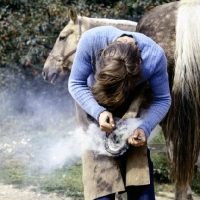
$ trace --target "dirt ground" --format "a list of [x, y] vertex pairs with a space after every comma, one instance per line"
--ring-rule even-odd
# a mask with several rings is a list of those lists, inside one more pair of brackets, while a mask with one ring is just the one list
[[[174, 194], [169, 192], [161, 192], [157, 195], [159, 196], [156, 196], [156, 200], [173, 200], [174, 198]], [[193, 196], [194, 200], [200, 200], [200, 197], [194, 194]]]
[[[55, 193], [47, 194], [43, 194], [39, 192], [35, 192], [31, 190], [34, 188], [24, 188], [22, 189], [16, 188], [11, 185], [3, 185], [1, 182], [0, 185], [0, 200], [73, 200], [73, 198], [69, 197], [58, 197]], [[156, 196], [156, 200], [168, 200], [173, 199], [174, 195], [173, 193], [165, 192], [161, 192]], [[194, 200], [200, 200], [200, 197], [194, 195]]]
[[73, 200], [72, 198], [64, 197], [59, 197], [54, 193], [46, 194], [42, 194], [39, 192], [35, 192], [31, 190], [34, 189], [30, 187], [26, 188], [18, 189], [20, 188], [15, 188], [14, 186], [10, 185], [5, 185], [1, 183], [0, 184], [0, 200]]

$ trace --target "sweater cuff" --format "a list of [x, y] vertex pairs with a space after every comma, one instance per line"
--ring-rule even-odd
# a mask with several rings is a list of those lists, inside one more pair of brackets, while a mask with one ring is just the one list
[[150, 131], [151, 132], [148, 128], [143, 125], [139, 126], [138, 128], [142, 129], [145, 133], [147, 140], [150, 135]]
[[103, 107], [99, 107], [96, 111], [94, 116], [97, 121], [99, 122], [99, 117], [102, 112], [106, 111], [107, 110]]

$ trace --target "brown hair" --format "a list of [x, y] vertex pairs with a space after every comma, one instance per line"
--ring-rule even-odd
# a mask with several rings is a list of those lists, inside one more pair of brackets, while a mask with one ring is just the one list
[[142, 78], [141, 71], [141, 58], [140, 56], [141, 52], [137, 46], [137, 43], [124, 43], [116, 41], [111, 44], [104, 49], [100, 51], [100, 55], [97, 61], [96, 65], [97, 71], [95, 75], [95, 83], [91, 90], [95, 98], [99, 104], [105, 107], [109, 110], [113, 110], [120, 105], [125, 102], [128, 97], [130, 93], [134, 91], [135, 84]]

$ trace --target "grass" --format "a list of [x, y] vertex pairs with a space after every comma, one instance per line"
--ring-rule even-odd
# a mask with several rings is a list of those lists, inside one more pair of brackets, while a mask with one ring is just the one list
[[55, 170], [52, 174], [48, 175], [45, 176], [41, 183], [41, 189], [48, 191], [52, 191], [57, 192], [64, 194], [66, 194], [69, 196], [82, 196], [83, 189], [82, 180], [81, 182], [82, 172], [82, 168], [80, 163], [70, 167], [64, 167], [64, 168], [59, 170]]
[[7, 184], [17, 184], [19, 185], [23, 183], [27, 177], [27, 175], [25, 171], [25, 167], [22, 163], [16, 162], [14, 162], [6, 160], [3, 164], [0, 171], [0, 177], [1, 181], [2, 181]]
[[[170, 185], [171, 181], [170, 179], [171, 173], [171, 167], [169, 162], [167, 156], [166, 152], [158, 152], [160, 153], [155, 152], [151, 152], [151, 160], [153, 161], [154, 167], [154, 177], [155, 181], [162, 183], [169, 183]], [[160, 144], [165, 144], [165, 140], [164, 136], [161, 131], [159, 134], [152, 139], [151, 143]]]
[[10, 161], [6, 160], [1, 167], [0, 174], [0, 181], [6, 184], [12, 184], [18, 187], [33, 186], [34, 186], [35, 190], [37, 191], [41, 191], [45, 193], [48, 192], [54, 192], [60, 195], [65, 196], [75, 197], [79, 199], [83, 197], [83, 187], [81, 178], [82, 176], [82, 167], [80, 162], [75, 164], [72, 166], [64, 166], [63, 168], [54, 170], [54, 171], [47, 173], [43, 173], [38, 169], [34, 168], [36, 169], [31, 168], [27, 169], [27, 167], [25, 164], [15, 161]]

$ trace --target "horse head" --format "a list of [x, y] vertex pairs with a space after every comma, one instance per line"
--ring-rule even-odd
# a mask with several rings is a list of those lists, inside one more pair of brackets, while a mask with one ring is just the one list
[[69, 74], [71, 69], [77, 46], [79, 38], [81, 34], [81, 21], [78, 16], [76, 12], [73, 8], [70, 8], [69, 11], [70, 21], [60, 33], [52, 50], [49, 54], [49, 55], [44, 65], [43, 71], [42, 73], [44, 80], [50, 83], [55, 84], [59, 83], [63, 78], [64, 77]]
[[45, 63], [42, 74], [43, 74], [44, 80], [50, 83], [55, 84], [59, 83], [62, 79], [70, 73], [72, 65], [76, 50], [77, 45], [82, 33], [89, 29], [100, 26], [111, 25], [123, 30], [134, 31], [136, 28], [137, 23], [132, 21], [126, 20], [118, 20], [103, 18], [91, 18], [78, 16], [76, 11], [72, 8], [70, 8], [69, 11], [70, 20], [66, 27], [61, 31], [52, 50], [49, 55]]

